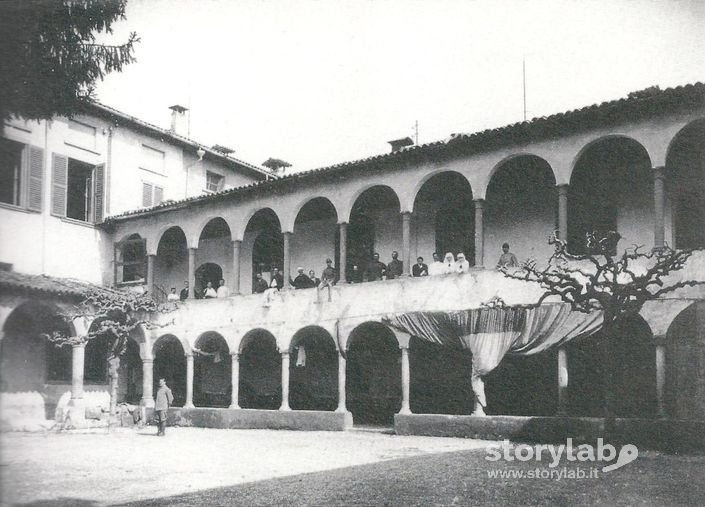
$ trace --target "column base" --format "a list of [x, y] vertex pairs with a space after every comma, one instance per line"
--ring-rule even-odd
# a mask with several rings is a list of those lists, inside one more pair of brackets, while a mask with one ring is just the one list
[[192, 409], [196, 407], [195, 406], [193, 403], [186, 403], [182, 408], [188, 409]]
[[339, 413], [349, 413], [349, 412], [345, 406], [341, 407], [340, 406], [334, 410], [336, 411], [334, 412]]
[[241, 408], [239, 405], [240, 404], [231, 404], [228, 408], [232, 410], [237, 410]]
[[290, 411], [292, 410], [289, 405], [282, 405], [279, 409], [279, 411]]
[[411, 415], [412, 413], [409, 407], [402, 407], [400, 411], [397, 413], [400, 415]]

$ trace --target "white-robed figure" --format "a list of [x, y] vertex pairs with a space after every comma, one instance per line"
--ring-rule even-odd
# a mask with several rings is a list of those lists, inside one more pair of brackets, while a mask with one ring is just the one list
[[454, 255], [450, 252], [445, 254], [443, 263], [444, 265], [444, 274], [455, 273], [457, 272], [456, 264]]
[[456, 272], [461, 273], [468, 273], [470, 268], [469, 262], [466, 259], [464, 253], [460, 252], [458, 255], [456, 265]]
[[433, 262], [429, 265], [428, 272], [429, 276], [434, 276], [441, 275], [445, 273], [445, 267], [444, 263], [440, 261], [440, 257], [437, 252], [433, 252]]

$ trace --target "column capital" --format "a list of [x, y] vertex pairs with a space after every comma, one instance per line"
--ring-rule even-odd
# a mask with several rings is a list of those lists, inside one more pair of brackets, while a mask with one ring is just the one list
[[665, 174], [665, 167], [663, 166], [655, 166], [657, 167], [653, 167], [654, 178], [657, 179], [665, 179], [666, 175]]
[[561, 183], [563, 184], [556, 184], [556, 188], [558, 189], [559, 195], [562, 194], [564, 195], [567, 194], [568, 190], [570, 185], [566, 183]]
[[[77, 341], [73, 342], [72, 340], [71, 345], [72, 349], [76, 349], [80, 348], [82, 349], [86, 347], [87, 342], [84, 340], [80, 341]], [[71, 337], [70, 339], [76, 338], [78, 340], [79, 337]]]
[[237, 360], [239, 360], [239, 356], [241, 355], [239, 351], [233, 351], [235, 352], [230, 352], [231, 357]]
[[148, 364], [152, 363], [153, 365], [154, 359], [152, 358], [141, 358], [142, 363], [145, 364], [145, 363]]
[[284, 231], [283, 230], [282, 235], [287, 236], [291, 237], [289, 236], [293, 235], [293, 231]]
[[407, 211], [402, 211], [399, 213], [403, 216], [406, 216], [411, 217], [412, 213], [413, 215], [412, 211], [411, 211], [405, 210]]
[[189, 359], [193, 360], [194, 354], [191, 352], [185, 352], [184, 355], [188, 361]]
[[284, 350], [286, 351], [280, 351], [280, 354], [283, 356], [288, 356], [290, 355], [290, 351], [288, 350]]
[[338, 224], [336, 225], [342, 226], [346, 226], [348, 225], [348, 221], [340, 221], [336, 223]]
[[240, 247], [242, 243], [242, 240], [238, 239], [235, 239], [231, 241], [231, 242], [233, 246]]
[[473, 199], [476, 208], [484, 208], [485, 203], [485, 199], [483, 198], [476, 198], [478, 199]]

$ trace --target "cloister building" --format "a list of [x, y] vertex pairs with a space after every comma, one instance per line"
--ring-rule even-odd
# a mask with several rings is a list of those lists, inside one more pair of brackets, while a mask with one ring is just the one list
[[[505, 278], [495, 267], [505, 241], [518, 258], [548, 259], [552, 251], [546, 240], [554, 230], [577, 253], [587, 232], [617, 230], [621, 235], [618, 251], [633, 246], [705, 249], [705, 85], [697, 84], [665, 90], [651, 89], [618, 100], [474, 134], [455, 134], [444, 140], [399, 148], [389, 153], [109, 216], [100, 227], [112, 248], [102, 249], [103, 270], [112, 274], [114, 285], [134, 285], [134, 270], [143, 271], [145, 290], [157, 295], [190, 282], [190, 298], [165, 318], [165, 327], [137, 333], [124, 362], [123, 398], [151, 407], [157, 378], [166, 376], [176, 397], [176, 416], [202, 425], [292, 427], [340, 429], [359, 423], [392, 423], [395, 414], [472, 414], [471, 353], [434, 344], [388, 324], [392, 317], [411, 312], [454, 312], [479, 308], [497, 296], [510, 306], [535, 303], [543, 292], [535, 285]], [[601, 417], [605, 387], [617, 392], [617, 417], [705, 422], [705, 289], [693, 286], [646, 305], [640, 315], [621, 322], [616, 336], [600, 336], [600, 332], [534, 353], [508, 355], [485, 377], [488, 415]], [[251, 294], [258, 272], [269, 282], [271, 266], [279, 267], [287, 281], [299, 266], [321, 273], [329, 257], [340, 277], [329, 298], [315, 289], [294, 290], [287, 285], [265, 306], [262, 294]], [[16, 297], [4, 320], [3, 358], [12, 340], [29, 343], [27, 321], [36, 327], [53, 318], [50, 307], [30, 297]], [[472, 267], [469, 273], [417, 278], [408, 275], [418, 256], [430, 264], [433, 252], [464, 253]], [[398, 250], [405, 272], [401, 278], [353, 284], [354, 265], [363, 273], [374, 252], [387, 263]], [[89, 378], [100, 357], [98, 341], [73, 352], [73, 398], [85, 396], [81, 377]], [[611, 386], [604, 386], [601, 349], [607, 339], [618, 343], [620, 369]], [[233, 295], [224, 299], [195, 299], [193, 291], [224, 278]], [[705, 279], [705, 256], [697, 251], [679, 277]]]

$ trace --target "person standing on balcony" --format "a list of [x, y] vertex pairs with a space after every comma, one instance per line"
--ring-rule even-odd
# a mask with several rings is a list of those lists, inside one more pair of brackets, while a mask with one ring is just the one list
[[429, 276], [434, 276], [441, 275], [445, 273], [445, 265], [440, 261], [440, 257], [437, 252], [433, 252], [433, 262], [429, 267], [428, 272]]
[[450, 252], [445, 254], [443, 270], [443, 274], [456, 273], [457, 271], [456, 264], [454, 255]]
[[159, 388], [156, 394], [155, 410], [158, 427], [158, 431], [157, 436], [165, 436], [165, 432], [167, 421], [168, 410], [173, 401], [173, 395], [164, 378], [159, 378]]
[[262, 278], [262, 273], [256, 273], [256, 278], [255, 283], [253, 289], [253, 293], [263, 293], [268, 289], [268, 285], [266, 281]]
[[422, 261], [424, 261], [423, 257], [417, 257], [417, 263], [412, 268], [412, 273], [413, 277], [423, 277], [429, 275], [429, 267]]
[[274, 266], [272, 268], [272, 275], [269, 287], [277, 290], [278, 291], [284, 288], [284, 282], [283, 275], [279, 271], [278, 267]]
[[373, 259], [368, 263], [367, 270], [367, 281], [372, 282], [377, 280], [381, 280], [385, 274], [386, 270], [386, 265], [379, 261], [379, 254], [374, 252]]
[[170, 292], [167, 296], [167, 301], [170, 302], [175, 302], [180, 300], [180, 296], [176, 294], [176, 288], [172, 287]]
[[497, 268], [510, 267], [519, 267], [519, 263], [515, 255], [509, 251], [510, 247], [508, 243], [505, 242], [502, 246], [503, 252], [500, 257], [497, 264]]
[[320, 285], [321, 281], [321, 279], [316, 277], [315, 275], [315, 271], [312, 269], [310, 269], [308, 275], [310, 279], [311, 279], [314, 284], [315, 287], [318, 287]]
[[217, 290], [217, 297], [220, 298], [224, 298], [229, 296], [230, 292], [229, 288], [225, 285], [225, 280], [221, 278], [220, 283], [220, 284]]
[[210, 298], [216, 298], [217, 294], [216, 290], [212, 287], [212, 282], [208, 281], [205, 289], [204, 290], [203, 297], [207, 299]]
[[328, 290], [328, 301], [331, 302], [331, 288], [337, 281], [337, 274], [336, 270], [332, 266], [332, 261], [329, 257], [326, 261], [326, 268], [323, 270], [320, 284], [318, 285], [317, 298], [317, 302], [320, 302], [320, 291], [325, 288], [329, 289]]
[[470, 267], [469, 263], [466, 259], [464, 253], [460, 252], [457, 259], [456, 266], [456, 271], [459, 273], [468, 273], [470, 269]]
[[189, 282], [185, 280], [184, 284], [184, 288], [180, 291], [180, 295], [179, 299], [183, 302], [187, 300], [189, 297]]
[[297, 267], [297, 275], [294, 280], [290, 280], [290, 284], [296, 289], [302, 289], [313, 288], [315, 285], [311, 278], [304, 273], [303, 267]]
[[387, 279], [392, 279], [401, 277], [403, 273], [403, 261], [398, 260], [398, 252], [393, 250], [392, 255], [392, 260], [388, 265], [386, 271]]

